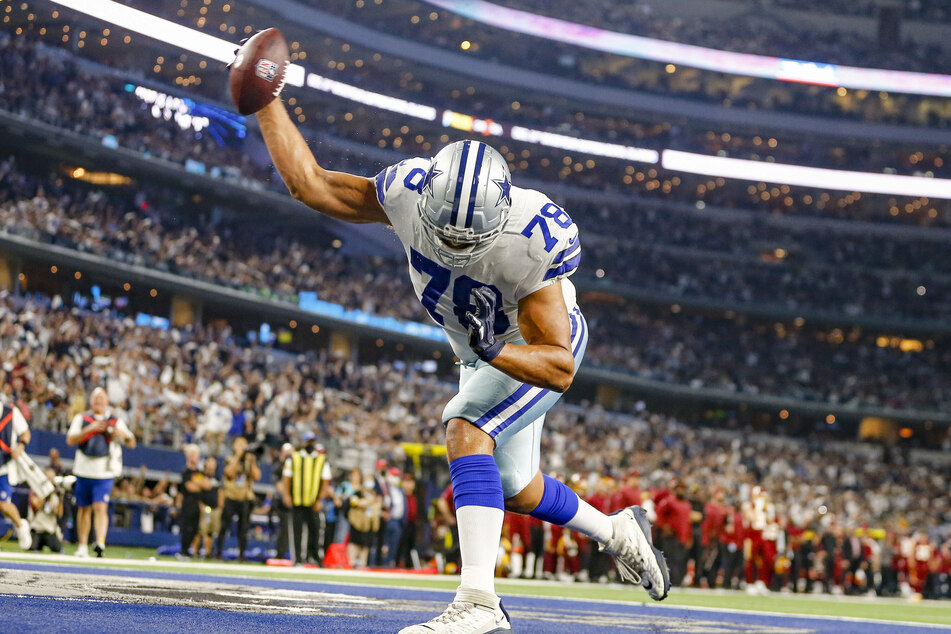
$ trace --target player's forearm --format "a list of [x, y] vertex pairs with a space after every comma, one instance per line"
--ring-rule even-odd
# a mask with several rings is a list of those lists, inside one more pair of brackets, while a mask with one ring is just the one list
[[280, 100], [275, 100], [257, 113], [264, 139], [274, 162], [292, 196], [318, 212], [346, 222], [357, 223], [368, 223], [375, 222], [388, 223], [388, 219], [376, 199], [375, 188], [372, 182], [365, 178], [345, 173], [325, 170], [319, 164]]
[[568, 350], [559, 346], [545, 345], [505, 344], [496, 358], [491, 361], [492, 366], [519, 381], [560, 393], [566, 391], [572, 382], [574, 374], [574, 358]]
[[276, 167], [290, 192], [296, 199], [304, 201], [306, 189], [310, 185], [309, 181], [319, 167], [314, 156], [300, 132], [290, 118], [281, 99], [276, 99], [257, 113], [263, 137]]

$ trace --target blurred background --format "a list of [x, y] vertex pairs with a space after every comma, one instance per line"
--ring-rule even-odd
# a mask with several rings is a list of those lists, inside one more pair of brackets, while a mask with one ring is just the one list
[[[29, 416], [38, 463], [54, 448], [70, 463], [63, 432], [94, 386], [104, 385], [143, 446], [126, 454], [127, 479], [117, 482], [110, 542], [154, 547], [177, 543], [176, 493], [184, 443], [199, 442], [205, 456], [227, 455], [231, 438], [244, 434], [265, 467], [251, 530], [263, 557], [275, 548], [273, 495], [281, 445], [314, 430], [327, 453], [336, 492], [324, 505], [326, 527], [342, 515], [354, 488], [343, 484], [376, 473], [381, 512], [388, 511], [387, 477], [399, 478], [415, 501], [400, 521], [418, 559], [452, 570], [452, 518], [439, 503], [448, 481], [440, 413], [457, 380], [452, 352], [411, 291], [401, 246], [386, 227], [349, 226], [317, 215], [291, 199], [274, 170], [254, 119], [237, 116], [228, 96], [226, 65], [238, 40], [274, 25], [286, 36], [295, 65], [282, 97], [322, 166], [368, 176], [410, 156], [431, 156], [445, 143], [478, 136], [503, 152], [518, 186], [542, 190], [568, 211], [584, 235], [585, 257], [574, 279], [592, 333], [588, 353], [573, 387], [548, 417], [542, 464], [606, 511], [639, 502], [650, 509], [677, 583], [779, 591], [951, 597], [951, 346], [951, 156], [951, 49], [951, 14], [943, 2], [731, 0], [606, 1], [294, 0], [3, 0], [0, 4], [0, 390]], [[499, 574], [605, 580], [614, 574], [583, 539], [514, 520]], [[381, 546], [367, 565], [418, 565]]]

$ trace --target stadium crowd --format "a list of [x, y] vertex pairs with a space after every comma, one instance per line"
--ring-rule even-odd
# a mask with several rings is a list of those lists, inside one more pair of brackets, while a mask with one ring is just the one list
[[[108, 194], [53, 177], [41, 184], [8, 161], [0, 165], [0, 215], [6, 232], [106, 257], [121, 263], [137, 264], [295, 303], [301, 291], [313, 291], [323, 300], [369, 313], [428, 323], [428, 319], [410, 291], [399, 257], [347, 257], [334, 248], [311, 246], [283, 236], [280, 231], [262, 232], [259, 225], [209, 221], [207, 215], [179, 213], [177, 205], [165, 210], [161, 196], [143, 189], [127, 194]], [[944, 340], [921, 342], [917, 353], [878, 343], [875, 336], [817, 330], [803, 330], [790, 324], [739, 324], [728, 319], [672, 314], [657, 316], [632, 303], [619, 309], [617, 296], [613, 301], [588, 303], [585, 314], [607, 337], [591, 347], [589, 363], [623, 370], [652, 379], [737, 392], [768, 393], [811, 400], [932, 410], [941, 408], [948, 392], [941, 366], [948, 361]], [[675, 303], [680, 298], [734, 299], [739, 304], [772, 303], [793, 309], [820, 308], [846, 315], [893, 314], [883, 309], [894, 306], [908, 315], [939, 318], [951, 309], [915, 309], [917, 273], [902, 291], [901, 277], [891, 270], [877, 275], [856, 269], [798, 266], [791, 270], [753, 261], [745, 270], [767, 272], [760, 278], [744, 276], [743, 264], [696, 266], [703, 259], [678, 257], [648, 244], [696, 235], [696, 224], [687, 216], [647, 213], [631, 229], [638, 243], [626, 246], [596, 234], [585, 242], [592, 261], [587, 270], [603, 266], [598, 288], [611, 293], [611, 284], [664, 293]], [[909, 267], [922, 252], [894, 241], [891, 252], [907, 254]], [[839, 263], [860, 249], [841, 239]], [[633, 262], [626, 271], [616, 269], [614, 257]], [[619, 226], [606, 216], [601, 223], [583, 222], [584, 226]], [[939, 289], [929, 283], [928, 292], [940, 298]], [[861, 295], [881, 284], [882, 293]], [[730, 249], [728, 240], [710, 246]], [[896, 296], [912, 300], [894, 304]], [[756, 284], [737, 283], [752, 278]]]
[[[549, 416], [543, 450], [544, 468], [565, 478], [606, 511], [638, 501], [650, 508], [677, 582], [760, 588], [893, 593], [916, 591], [935, 597], [947, 592], [951, 519], [948, 495], [949, 466], [886, 447], [834, 441], [822, 434], [796, 438], [750, 433], [736, 419], [716, 427], [701, 427], [645, 410], [617, 414], [583, 402], [558, 406]], [[406, 463], [401, 442], [441, 443], [440, 407], [455, 392], [450, 378], [430, 374], [409, 360], [361, 365], [325, 354], [295, 355], [244, 343], [225, 329], [152, 330], [115, 315], [64, 308], [55, 298], [6, 296], [0, 314], [1, 383], [4, 401], [18, 404], [35, 429], [62, 430], [73, 415], [85, 411], [90, 387], [104, 385], [114, 408], [144, 444], [177, 446], [198, 441], [205, 456], [226, 457], [230, 439], [243, 435], [259, 446], [263, 469], [283, 442], [297, 443], [312, 430], [331, 455], [337, 494], [325, 496], [325, 510], [338, 520], [353, 492], [344, 482], [373, 479], [373, 472], [354, 475], [347, 470], [361, 467], [346, 455], [371, 450], [389, 466]], [[577, 537], [510, 521], [509, 554], [522, 555], [521, 574], [544, 573], [597, 580], [610, 575], [605, 561]], [[446, 562], [453, 562], [451, 514], [444, 511], [452, 496], [431, 490], [418, 511], [418, 550], [424, 557], [431, 548]], [[156, 508], [168, 507], [176, 492], [172, 478], [147, 483], [142, 475], [117, 481], [117, 497]], [[382, 514], [388, 509], [367, 490], [368, 504]], [[509, 559], [502, 572], [519, 575], [519, 565]], [[323, 543], [346, 539], [345, 523], [341, 529]], [[273, 504], [258, 498], [259, 512]], [[177, 522], [170, 510], [161, 522]]]
[[[812, 227], [782, 228], [752, 221], [727, 223], [697, 214], [672, 213], [647, 200], [635, 213], [612, 207], [584, 203], [569, 207], [573, 217], [586, 229], [588, 271], [595, 271], [602, 282], [668, 294], [673, 298], [693, 297], [726, 299], [737, 304], [768, 304], [795, 310], [819, 310], [847, 315], [859, 314], [916, 319], [938, 319], [951, 313], [947, 304], [946, 249], [942, 239], [922, 241], [915, 234], [905, 239], [848, 232], [830, 232], [816, 236]], [[205, 215], [180, 213], [181, 203], [167, 203], [167, 210], [153, 188], [144, 187], [133, 195], [105, 195], [104, 190], [88, 192], [57, 177], [38, 179], [22, 172], [9, 160], [0, 165], [5, 228], [11, 232], [132, 263], [137, 263], [222, 284], [291, 299], [302, 290], [320, 290], [338, 303], [406, 319], [421, 314], [410, 299], [397, 300], [387, 287], [407, 284], [394, 281], [402, 267], [380, 267], [381, 260], [342, 260], [330, 250], [315, 250], [254, 229], [233, 232], [226, 226], [214, 226]], [[726, 255], [725, 264], [698, 267], [698, 262], [716, 260]], [[369, 290], [348, 285], [353, 278], [364, 278]], [[632, 264], [620, 269], [615, 264], [621, 256]], [[339, 264], [316, 271], [313, 263]], [[216, 246], [208, 249], [185, 248], [189, 245]], [[374, 307], [372, 297], [385, 298]]]
[[[947, 53], [940, 44], [922, 44], [915, 41], [912, 33], [906, 33], [907, 39], [893, 42], [891, 48], [884, 47], [876, 31], [861, 33], [844, 28], [832, 31], [816, 28], [812, 23], [796, 24], [789, 18], [763, 7], [754, 11], [732, 12], [724, 16], [695, 15], [683, 11], [674, 17], [663, 15], [654, 9], [657, 3], [647, 0], [619, 4], [606, 0], [583, 6], [567, 1], [547, 2], [543, 0], [501, 0], [499, 4], [521, 10], [615, 31], [722, 50], [845, 65], [910, 71], [941, 72], [951, 68]], [[824, 5], [827, 13], [838, 13]], [[858, 9], [864, 3], [854, 3]], [[796, 8], [806, 8], [797, 3]]]
[[[176, 123], [153, 118], [150, 107], [125, 89], [126, 79], [116, 76], [106, 78], [79, 67], [74, 59], [25, 35], [0, 42], [0, 59], [15, 70], [0, 92], [0, 108], [96, 137], [97, 143], [110, 134], [124, 147], [183, 164], [198, 160], [210, 172], [253, 186], [284, 191], [269, 166], [269, 158], [253, 152], [243, 139], [233, 138], [223, 147], [208, 134], [183, 131]], [[934, 226], [951, 226], [951, 212], [945, 201], [891, 198], [847, 193], [840, 194], [715, 179], [676, 175], [608, 160], [582, 160], [577, 156], [537, 146], [515, 147], [498, 144], [519, 176], [570, 183], [590, 189], [654, 199], [752, 209], [773, 214], [818, 216]], [[778, 160], [820, 166], [945, 176], [950, 169], [939, 150], [922, 151], [884, 144], [873, 151], [817, 141], [802, 142], [728, 133], [716, 134], [706, 129], [688, 130], [666, 124], [646, 124], [621, 118], [593, 116], [526, 104], [519, 107], [515, 121], [562, 133], [586, 135], [649, 146], [659, 143], [682, 149], [736, 157]], [[381, 167], [380, 161], [367, 159], [377, 147], [397, 149], [400, 155], [427, 155], [450, 139], [443, 127], [380, 126], [366, 110], [354, 117], [349, 104], [335, 102], [319, 105], [325, 116], [310, 118], [303, 131], [313, 144], [336, 149], [321, 158], [330, 168], [371, 175]], [[471, 113], [483, 111], [492, 98], [480, 95], [469, 104]], [[368, 145], [365, 157], [352, 152], [352, 140]], [[32, 105], [38, 102], [44, 104], [40, 112]], [[497, 108], [511, 107], [494, 100]], [[97, 86], [96, 92], [87, 92], [89, 86]]]
[[[839, 96], [834, 90], [816, 90], [769, 80], [739, 78], [714, 72], [667, 70], [665, 64], [611, 54], [489, 26], [421, 2], [414, 6], [393, 3], [305, 2], [378, 30], [459, 53], [461, 41], [471, 42], [465, 53], [485, 60], [594, 83], [716, 103], [729, 107], [779, 111], [881, 122], [943, 127], [943, 99], [862, 91]], [[570, 17], [575, 14], [580, 22], [596, 21], [606, 29], [717, 49], [855, 66], [939, 73], [951, 68], [951, 58], [942, 43], [917, 41], [908, 29], [904, 39], [884, 47], [876, 36], [845, 28], [832, 31], [775, 17], [764, 18], [760, 11], [718, 16], [661, 16], [650, 10], [646, 2], [615, 4], [591, 13], [570, 2], [547, 2], [509, 3], [518, 8]], [[220, 18], [231, 24], [237, 15], [227, 15]]]
[[[562, 405], [551, 412], [544, 441], [545, 469], [562, 476], [605, 512], [638, 502], [649, 508], [677, 584], [883, 594], [918, 592], [929, 598], [951, 597], [951, 504], [948, 497], [949, 466], [886, 447], [832, 442], [827, 437], [793, 438], [752, 434], [734, 419], [722, 430], [646, 411], [617, 413], [584, 403]], [[453, 392], [452, 378], [435, 375], [419, 362], [405, 359], [363, 365], [325, 353], [295, 354], [249, 343], [226, 327], [196, 326], [181, 330], [150, 329], [108, 309], [98, 313], [63, 306], [63, 299], [4, 295], [0, 300], [0, 390], [5, 401], [17, 404], [37, 429], [61, 431], [85, 408], [90, 388], [101, 385], [144, 444], [179, 448], [196, 441], [205, 457], [229, 457], [233, 438], [246, 438], [260, 448], [261, 461], [273, 468], [282, 442], [300, 443], [310, 431], [316, 433], [334, 458], [336, 487], [323, 503], [334, 540], [352, 539], [354, 560], [371, 565], [394, 563], [361, 532], [378, 531], [392, 514], [378, 478], [414, 479], [386, 466], [406, 463], [402, 442], [441, 444], [440, 406]], [[112, 195], [25, 176], [10, 161], [1, 164], [3, 228], [72, 248], [289, 298], [311, 284], [332, 301], [380, 313], [392, 296], [409, 296], [389, 268], [372, 261], [350, 262], [336, 253], [260, 235], [256, 251], [237, 227], [214, 233], [147, 192]], [[694, 315], [677, 318], [625, 310], [621, 321], [610, 306], [602, 311], [592, 304], [591, 325], [609, 343], [592, 344], [591, 359], [657, 378], [757, 392], [786, 390], [797, 398], [936, 408], [948, 406], [943, 374], [948, 352], [931, 342], [915, 356], [842, 332], [831, 364], [826, 342], [778, 327], [749, 328]], [[648, 289], [734, 297], [761, 302], [769, 291], [800, 303], [819, 294], [832, 305], [856, 301], [855, 313], [895, 306], [897, 316], [947, 317], [945, 279], [927, 280], [928, 314], [905, 301], [925, 297], [913, 284], [899, 293], [890, 276], [853, 272], [802, 279], [750, 264], [716, 272], [692, 265], [695, 255], [660, 264], [650, 235], [673, 233], [666, 247], [693, 246], [717, 231], [645, 213], [623, 228], [647, 236], [633, 251], [641, 264], [612, 282], [645, 284]], [[61, 127], [81, 126], [83, 133], [114, 134], [121, 144], [180, 162], [190, 158], [215, 162], [219, 147], [155, 130], [155, 122], [112, 96], [109, 85], [89, 85], [64, 62], [49, 68], [13, 43], [2, 62], [35, 64], [22, 92], [5, 76], [0, 106], [35, 116], [25, 99], [40, 93], [42, 80], [64, 89], [50, 94], [40, 118]], [[510, 518], [500, 574], [608, 579], [609, 564], [577, 536]], [[428, 523], [417, 508], [418, 550], [453, 560], [451, 492], [425, 499]], [[144, 475], [118, 481], [115, 499], [171, 508], [178, 489], [169, 477], [151, 484]], [[819, 237], [812, 245], [834, 249], [837, 263], [864, 257], [879, 243], [867, 236], [851, 242]], [[595, 265], [609, 268], [622, 247], [594, 229]], [[348, 464], [347, 451], [360, 449], [384, 457], [374, 473]], [[225, 157], [251, 177], [265, 179], [269, 172], [239, 152]], [[899, 242], [895, 251], [916, 270], [922, 252]], [[366, 508], [370, 523], [365, 531], [349, 520], [352, 507]], [[419, 306], [395, 303], [398, 317], [420, 317]], [[732, 233], [710, 243], [725, 252], [741, 238]], [[771, 240], [770, 230], [751, 224], [748, 238]], [[939, 271], [944, 253], [934, 245], [932, 270]], [[907, 385], [883, 385], [884, 378], [908, 377]], [[318, 272], [307, 265], [327, 262]]]
[[268, 166], [255, 165], [246, 152], [217, 143], [210, 134], [195, 133], [187, 134], [174, 122], [156, 120], [149, 106], [124, 89], [125, 81], [114, 76], [82, 69], [73, 56], [60, 49], [45, 46], [29, 37], [9, 37], [0, 43], [0, 62], [11, 69], [0, 78], [0, 108], [9, 112], [44, 122], [69, 131], [96, 138], [101, 142], [107, 137], [113, 138], [119, 146], [157, 158], [183, 164], [191, 159], [222, 168], [223, 177], [265, 180], [272, 174]]

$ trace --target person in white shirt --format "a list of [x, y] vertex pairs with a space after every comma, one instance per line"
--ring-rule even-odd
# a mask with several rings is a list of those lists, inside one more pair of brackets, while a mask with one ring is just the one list
[[9, 468], [23, 452], [30, 439], [30, 433], [27, 421], [16, 406], [3, 404], [0, 408], [0, 510], [17, 528], [18, 541], [21, 548], [25, 550], [29, 549], [33, 543], [28, 522], [22, 518], [16, 506], [12, 501], [12, 489], [9, 479]]
[[78, 447], [74, 459], [73, 472], [77, 479], [74, 488], [77, 506], [77, 530], [78, 544], [76, 556], [89, 557], [88, 541], [91, 524], [94, 523], [95, 539], [94, 550], [98, 558], [103, 556], [108, 525], [108, 504], [115, 477], [121, 475], [122, 465], [121, 442], [132, 449], [136, 446], [136, 439], [125, 422], [110, 412], [107, 392], [101, 387], [96, 387], [90, 397], [91, 411], [74, 416], [67, 433], [67, 445]]

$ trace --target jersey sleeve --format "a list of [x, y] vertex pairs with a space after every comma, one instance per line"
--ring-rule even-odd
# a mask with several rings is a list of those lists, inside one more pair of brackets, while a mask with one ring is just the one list
[[517, 288], [517, 296], [519, 300], [545, 287], [574, 274], [580, 264], [582, 251], [578, 227], [562, 209], [549, 203], [545, 205], [546, 215], [537, 215], [531, 221], [537, 224], [544, 222], [550, 237], [544, 236], [540, 230], [531, 234], [530, 239], [531, 264], [527, 273]]
[[427, 180], [431, 161], [425, 158], [412, 158], [388, 167], [380, 172], [374, 179], [377, 198], [391, 224], [400, 236], [410, 230], [417, 216], [416, 204]]
[[78, 414], [74, 416], [67, 431], [67, 435], [72, 435], [78, 433], [82, 430], [82, 414]]
[[374, 178], [376, 193], [377, 198], [381, 206], [385, 208], [386, 204], [386, 194], [392, 185], [396, 178], [398, 169], [401, 164], [394, 164], [380, 171]]

